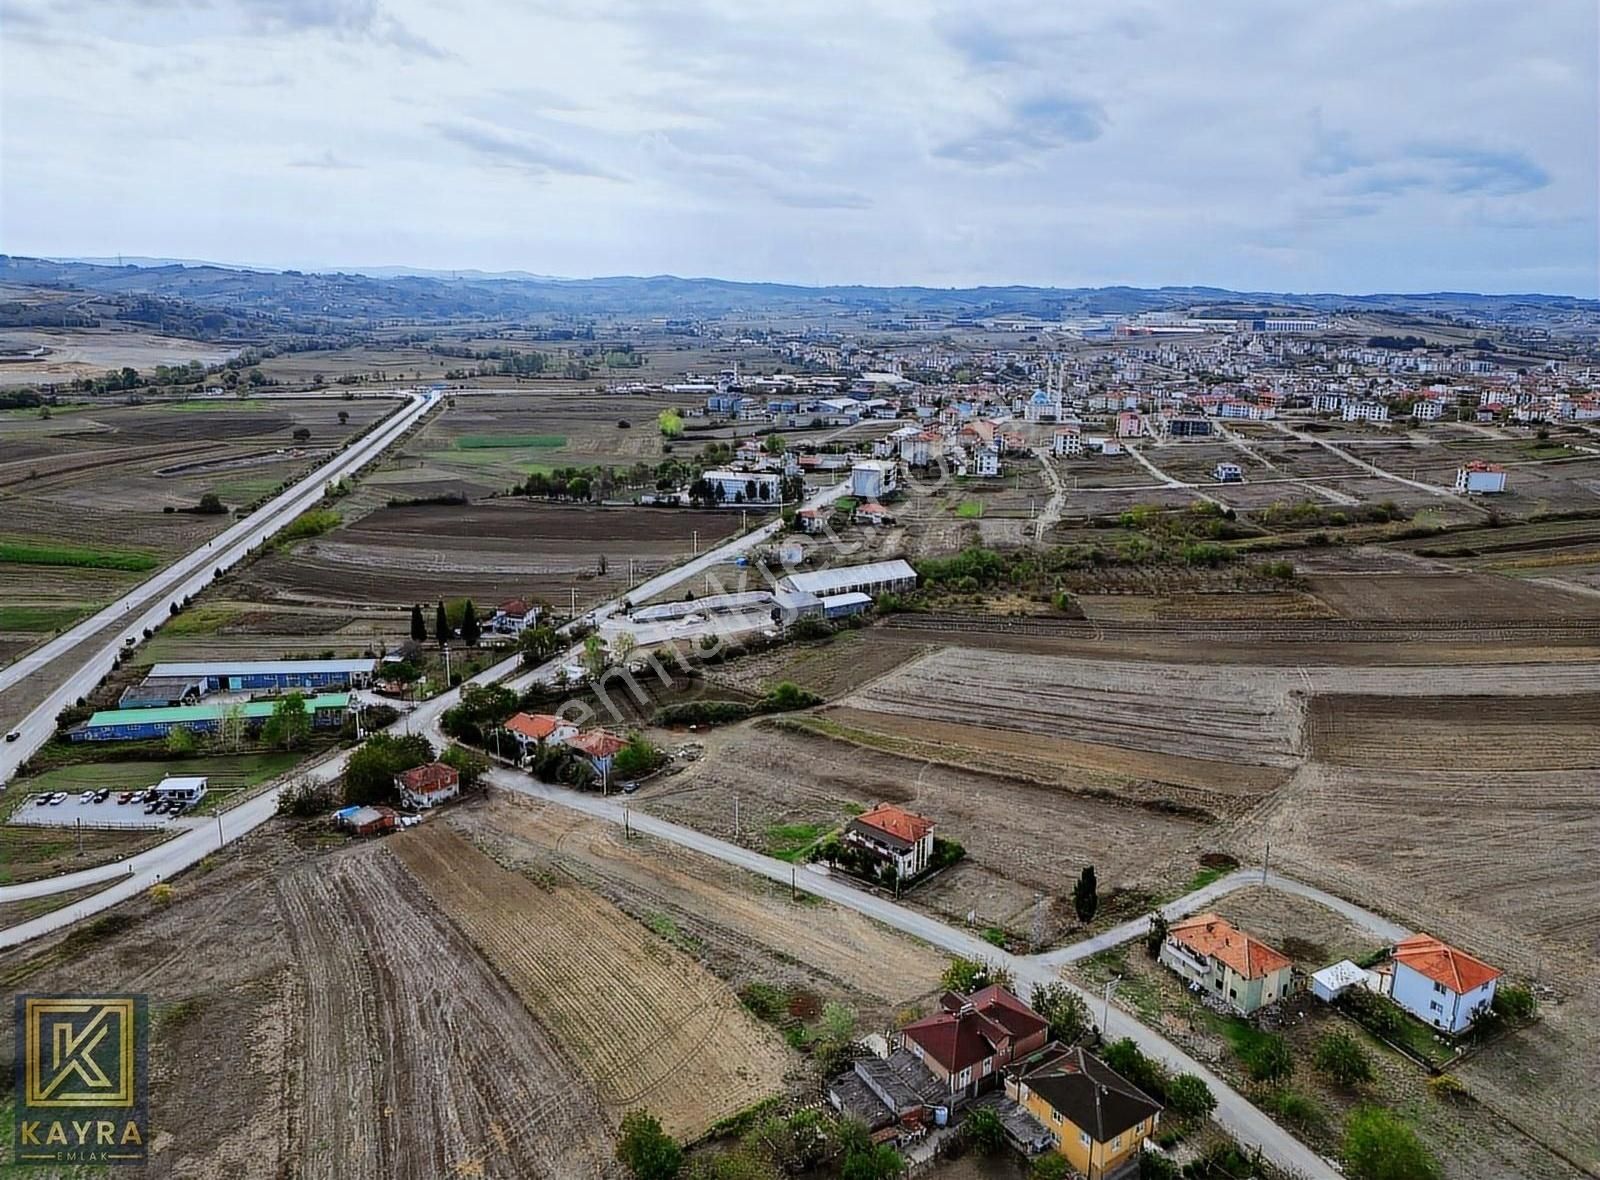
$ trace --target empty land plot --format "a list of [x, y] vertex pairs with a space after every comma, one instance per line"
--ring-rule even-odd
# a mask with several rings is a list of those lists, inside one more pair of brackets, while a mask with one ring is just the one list
[[831, 701], [915, 658], [923, 650], [916, 646], [882, 641], [882, 631], [846, 631], [820, 643], [794, 643], [766, 652], [706, 668], [704, 677], [713, 684], [753, 695], [764, 695], [780, 683], [790, 681]]
[[1241, 678], [1229, 671], [1204, 666], [1162, 665], [1103, 660], [1018, 659], [1015, 655], [972, 648], [946, 648], [908, 663], [843, 703], [859, 711], [901, 714], [924, 719], [935, 732], [943, 725], [993, 727], [1184, 758], [1273, 767], [1293, 766], [1297, 755], [1298, 705], [1280, 685]]
[[1505, 969], [1565, 984], [1588, 976], [1573, 967], [1600, 934], [1600, 903], [1589, 868], [1600, 861], [1600, 785], [1591, 771], [1501, 771], [1488, 776], [1470, 767], [1424, 771], [1338, 767], [1312, 762], [1303, 767], [1286, 786], [1234, 828], [1230, 842], [1241, 859], [1254, 859], [1269, 839], [1274, 861], [1290, 872], [1466, 948]]
[[[708, 833], [765, 851], [776, 849], [777, 838], [803, 828], [821, 835], [843, 824], [855, 809], [883, 800], [900, 804], [934, 819], [940, 835], [963, 843], [969, 859], [908, 899], [962, 921], [971, 908], [1005, 922], [1031, 907], [1037, 895], [1062, 896], [1086, 863], [1094, 863], [1104, 888], [1162, 890], [1182, 878], [1205, 825], [1159, 806], [1141, 807], [1111, 798], [1115, 781], [1101, 777], [1092, 791], [1065, 789], [952, 765], [910, 742], [867, 745], [849, 740], [850, 730], [823, 721], [826, 737], [789, 725], [747, 724], [725, 731], [687, 771], [641, 792], [636, 805]], [[739, 800], [740, 828], [734, 829], [734, 798]], [[1130, 784], [1115, 793], [1132, 796], [1137, 788]]]
[[1296, 967], [1308, 973], [1341, 959], [1359, 960], [1382, 947], [1384, 940], [1341, 915], [1308, 898], [1258, 886], [1248, 886], [1233, 892], [1208, 907], [1294, 960]]
[[612, 1171], [609, 1143], [614, 1122], [554, 1039], [457, 931], [433, 910], [389, 848], [376, 846], [331, 858], [282, 879], [277, 901], [303, 975], [292, 990], [299, 1044], [293, 1056], [304, 1065], [294, 1115], [302, 1159], [295, 1173], [306, 1177], [361, 1178], [460, 1176], [605, 1175]]
[[521, 499], [503, 499], [467, 506], [413, 506], [378, 510], [357, 522], [253, 566], [244, 576], [261, 600], [406, 604], [440, 597], [471, 596], [482, 602], [525, 596], [564, 601], [573, 588], [587, 601], [625, 592], [632, 560], [634, 575], [645, 577], [691, 555], [696, 533], [702, 545], [711, 545], [738, 529], [738, 514], [541, 504]]
[[452, 810], [450, 822], [504, 864], [539, 877], [559, 873], [598, 891], [645, 925], [672, 933], [734, 987], [757, 981], [795, 983], [830, 994], [861, 1010], [864, 1024], [888, 1020], [897, 1008], [936, 991], [946, 956], [855, 913], [804, 895], [797, 901], [785, 885], [752, 876], [722, 862], [679, 847], [643, 838], [626, 839], [616, 827], [555, 806], [514, 795], [496, 795], [491, 803]]
[[1344, 618], [1371, 620], [1402, 620], [1428, 617], [1473, 618], [1482, 621], [1517, 621], [1529, 619], [1585, 619], [1600, 616], [1600, 597], [1495, 575], [1460, 572], [1445, 574], [1398, 573], [1392, 574], [1313, 574], [1306, 580], [1311, 591]]
[[391, 844], [426, 891], [534, 1011], [580, 1065], [612, 1115], [647, 1105], [671, 1134], [694, 1138], [719, 1120], [781, 1091], [791, 1059], [773, 1031], [754, 1022], [729, 987], [677, 949], [585, 889], [561, 883], [544, 889], [522, 875], [503, 868], [443, 824], [430, 824]]
[[1419, 770], [1454, 766], [1488, 773], [1542, 768], [1568, 770], [1600, 767], [1600, 694], [1554, 696], [1531, 695], [1426, 697], [1318, 695], [1308, 710], [1308, 748], [1313, 756], [1327, 763], [1357, 767]]

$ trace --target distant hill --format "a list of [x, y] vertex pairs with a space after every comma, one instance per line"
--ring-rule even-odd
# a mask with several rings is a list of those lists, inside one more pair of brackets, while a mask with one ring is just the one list
[[1563, 312], [1598, 313], [1600, 302], [1554, 295], [1457, 293], [1373, 294], [1238, 292], [1208, 287], [1049, 288], [1018, 286], [959, 288], [836, 286], [817, 287], [667, 276], [560, 279], [520, 273], [412, 271], [401, 267], [378, 268], [378, 273], [276, 271], [152, 259], [129, 264], [0, 256], [0, 282], [50, 287], [105, 296], [179, 300], [238, 320], [281, 319], [298, 322], [357, 323], [386, 319], [430, 320], [551, 316], [638, 316], [708, 317], [742, 314], [838, 315], [863, 312], [888, 316], [923, 314], [957, 318], [1013, 315], [1055, 320], [1067, 315], [1123, 314], [1200, 306], [1320, 312], [1367, 311], [1525, 321]]

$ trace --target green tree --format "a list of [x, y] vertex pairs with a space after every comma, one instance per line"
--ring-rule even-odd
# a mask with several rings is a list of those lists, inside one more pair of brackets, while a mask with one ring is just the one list
[[547, 661], [559, 649], [559, 641], [554, 629], [546, 625], [540, 625], [525, 629], [519, 638], [518, 645], [523, 665], [527, 667], [535, 667]]
[[1161, 948], [1168, 936], [1170, 925], [1167, 918], [1159, 909], [1150, 913], [1150, 927], [1144, 938], [1144, 948], [1149, 958], [1154, 959], [1159, 957]]
[[764, 452], [772, 456], [781, 456], [787, 448], [786, 441], [781, 434], [774, 433], [767, 436], [763, 443]]
[[346, 804], [359, 805], [394, 802], [398, 797], [394, 779], [401, 772], [435, 760], [435, 751], [426, 737], [420, 734], [396, 734], [379, 733], [372, 736], [351, 754], [344, 773], [344, 800]]
[[1193, 1074], [1179, 1074], [1166, 1084], [1165, 1105], [1168, 1113], [1178, 1119], [1198, 1121], [1207, 1117], [1216, 1106], [1216, 1099], [1203, 1079]]
[[1277, 1034], [1266, 1034], [1254, 1040], [1241, 1055], [1249, 1075], [1253, 1080], [1271, 1083], [1284, 1081], [1292, 1075], [1294, 1065], [1292, 1053], [1285, 1038]]
[[674, 1180], [683, 1165], [683, 1151], [674, 1139], [665, 1133], [657, 1119], [642, 1110], [633, 1110], [623, 1117], [615, 1157], [628, 1168], [636, 1180]]
[[296, 443], [304, 443], [309, 441], [312, 433], [309, 428], [302, 426], [294, 429], [292, 433], [292, 437]]
[[467, 599], [464, 604], [462, 613], [461, 636], [464, 643], [471, 648], [477, 646], [481, 636], [481, 629], [475, 608], [471, 599]]
[[1064, 984], [1055, 982], [1034, 986], [1030, 998], [1030, 1006], [1049, 1022], [1049, 1032], [1052, 1039], [1071, 1044], [1080, 1039], [1091, 1027], [1091, 1017], [1086, 1003], [1080, 995]]
[[192, 755], [197, 747], [197, 741], [193, 729], [182, 725], [175, 725], [170, 728], [166, 736], [165, 745], [167, 754], [177, 757]]
[[1441, 1173], [1439, 1163], [1417, 1138], [1413, 1130], [1397, 1116], [1382, 1108], [1364, 1107], [1352, 1113], [1347, 1123], [1342, 1148], [1347, 1175], [1353, 1180], [1437, 1180]]
[[893, 1180], [905, 1171], [905, 1161], [901, 1154], [888, 1144], [881, 1144], [863, 1151], [852, 1152], [845, 1157], [840, 1173], [840, 1180]]
[[1314, 1061], [1317, 1068], [1336, 1083], [1347, 1088], [1353, 1088], [1371, 1080], [1373, 1076], [1373, 1067], [1370, 1059], [1356, 1039], [1346, 1031], [1333, 1031], [1322, 1037], [1315, 1049]]
[[1072, 1170], [1065, 1156], [1055, 1151], [1048, 1151], [1034, 1160], [1029, 1171], [1030, 1180], [1065, 1180], [1072, 1175]]
[[439, 759], [457, 771], [462, 791], [470, 790], [476, 787], [489, 768], [489, 761], [482, 755], [458, 745], [451, 745]]
[[225, 514], [228, 510], [215, 492], [207, 492], [201, 496], [196, 509], [198, 513], [208, 515], [218, 515]]
[[979, 1107], [968, 1116], [965, 1122], [965, 1132], [970, 1143], [984, 1154], [991, 1155], [999, 1153], [1006, 1147], [1006, 1133], [1005, 1128], [998, 1115], [992, 1107]]
[[610, 666], [610, 657], [604, 641], [598, 633], [592, 633], [584, 639], [580, 661], [588, 677], [593, 680], [599, 680]]
[[291, 750], [303, 743], [311, 728], [311, 718], [304, 694], [296, 691], [289, 693], [275, 701], [271, 715], [263, 726], [262, 739], [265, 744]]
[[441, 647], [447, 644], [451, 634], [447, 611], [442, 598], [437, 604], [435, 620], [435, 637]]
[[639, 733], [635, 732], [630, 735], [626, 744], [616, 753], [613, 763], [613, 771], [615, 775], [624, 778], [631, 778], [645, 774], [654, 769], [660, 758], [660, 752]]
[[411, 639], [417, 643], [425, 642], [427, 638], [426, 626], [420, 605], [414, 605], [412, 609], [410, 628]]
[[1086, 865], [1082, 871], [1073, 891], [1072, 898], [1075, 912], [1080, 922], [1086, 924], [1092, 921], [1098, 909], [1098, 898], [1096, 874], [1093, 865]]
[[658, 428], [662, 436], [670, 439], [678, 437], [683, 433], [684, 427], [683, 420], [679, 412], [674, 407], [662, 410], [657, 418]]
[[944, 989], [963, 994], [969, 994], [992, 985], [997, 985], [1010, 990], [1015, 986], [1014, 974], [1008, 969], [985, 960], [954, 956], [944, 971], [941, 981]]

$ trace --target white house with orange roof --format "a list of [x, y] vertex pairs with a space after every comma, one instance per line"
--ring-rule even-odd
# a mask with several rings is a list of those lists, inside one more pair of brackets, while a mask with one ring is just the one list
[[851, 820], [844, 831], [844, 840], [868, 851], [880, 860], [893, 863], [901, 879], [912, 877], [926, 869], [932, 857], [934, 824], [932, 820], [894, 805], [885, 803], [876, 806]]
[[525, 757], [531, 746], [562, 743], [579, 732], [578, 727], [565, 719], [553, 714], [531, 714], [519, 712], [505, 722], [504, 728], [518, 743]]
[[1288, 996], [1292, 987], [1292, 960], [1212, 912], [1171, 923], [1158, 960], [1188, 982], [1246, 1015]]
[[1390, 997], [1396, 1004], [1432, 1026], [1454, 1033], [1462, 1032], [1491, 1007], [1500, 972], [1482, 961], [1427, 934], [1415, 934], [1397, 944], [1392, 955], [1392, 980], [1389, 991]]

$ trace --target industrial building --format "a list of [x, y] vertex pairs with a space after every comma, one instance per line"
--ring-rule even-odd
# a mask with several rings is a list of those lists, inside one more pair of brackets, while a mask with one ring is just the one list
[[1506, 489], [1506, 471], [1503, 466], [1475, 460], [1468, 463], [1458, 469], [1455, 482], [1454, 489], [1457, 493], [1473, 495], [1503, 493]]
[[284, 692], [294, 690], [349, 689], [369, 685], [377, 662], [372, 658], [352, 659], [213, 662], [209, 663], [167, 663], [153, 665], [146, 682], [165, 680], [197, 682], [201, 696], [216, 692]]
[[[269, 700], [232, 705], [222, 703], [162, 708], [143, 708], [97, 711], [85, 722], [67, 731], [72, 741], [146, 740], [166, 737], [173, 728], [186, 728], [196, 733], [218, 733], [229, 710], [237, 710], [246, 729], [257, 729], [272, 715], [277, 702]], [[343, 725], [348, 711], [349, 694], [335, 693], [306, 698], [306, 706], [314, 728], [335, 728]]]
[[915, 569], [904, 560], [897, 559], [860, 565], [787, 575], [778, 582], [781, 589], [813, 594], [823, 598], [849, 593], [877, 594], [887, 592], [903, 592], [916, 588], [917, 576]]

